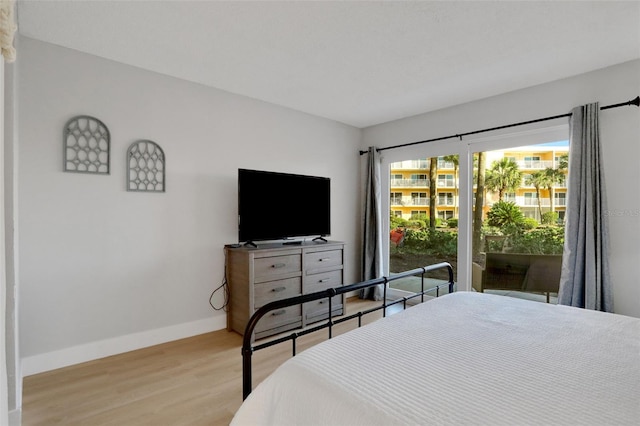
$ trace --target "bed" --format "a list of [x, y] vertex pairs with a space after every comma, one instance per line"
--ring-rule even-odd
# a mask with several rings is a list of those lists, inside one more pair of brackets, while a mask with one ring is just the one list
[[288, 360], [253, 390], [235, 415], [232, 425], [307, 425], [311, 424], [370, 425], [451, 424], [460, 425], [581, 424], [614, 425], [637, 424], [640, 417], [640, 319], [475, 292], [456, 292], [418, 305], [317, 345]]
[[419, 425], [430, 424], [521, 425], [525, 424], [602, 425], [637, 425], [640, 418], [640, 319], [611, 314], [474, 292], [455, 292], [426, 302], [321, 343], [288, 360], [253, 390], [235, 415], [231, 425], [311, 425]]

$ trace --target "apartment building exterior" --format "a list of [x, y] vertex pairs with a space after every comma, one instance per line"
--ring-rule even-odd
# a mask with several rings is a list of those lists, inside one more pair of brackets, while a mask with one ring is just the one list
[[[525, 216], [541, 221], [540, 210], [544, 213], [552, 210], [558, 213], [558, 218], [563, 219], [566, 211], [566, 178], [561, 178], [550, 188], [540, 187], [538, 192], [528, 177], [538, 171], [543, 171], [549, 168], [559, 170], [566, 176], [566, 169], [561, 168], [568, 154], [568, 144], [561, 145], [538, 145], [486, 152], [486, 170], [490, 169], [494, 161], [507, 158], [516, 163], [523, 176], [520, 185], [515, 191], [504, 194], [503, 199], [514, 203], [519, 206]], [[420, 215], [429, 215], [429, 180], [430, 160], [429, 158], [392, 163], [390, 167], [390, 208], [393, 215], [408, 219]], [[436, 217], [444, 220], [458, 217], [459, 195], [459, 174], [455, 157], [437, 157], [436, 180]], [[485, 213], [498, 199], [498, 194], [487, 191], [484, 205]]]

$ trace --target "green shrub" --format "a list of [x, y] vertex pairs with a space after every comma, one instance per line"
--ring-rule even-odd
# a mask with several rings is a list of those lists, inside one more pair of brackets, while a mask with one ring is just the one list
[[447, 220], [447, 226], [450, 228], [458, 228], [458, 218], [451, 218]]
[[543, 213], [542, 218], [542, 224], [549, 225], [555, 225], [558, 223], [558, 219], [559, 217], [557, 212], [550, 212], [552, 211]]
[[525, 217], [522, 222], [521, 225], [524, 230], [531, 230], [536, 228], [540, 225], [539, 224], [537, 220], [533, 218]]
[[396, 216], [392, 214], [390, 217], [390, 228], [391, 230], [401, 227], [399, 228], [404, 228], [408, 226], [408, 221], [400, 216]]
[[562, 254], [564, 242], [564, 228], [556, 226], [544, 226], [532, 230], [512, 237], [510, 241], [511, 245], [510, 252], [515, 253], [544, 254]]
[[503, 229], [518, 226], [523, 222], [524, 218], [521, 210], [516, 204], [512, 202], [499, 201], [493, 205], [487, 214], [487, 221], [488, 225], [497, 227]]
[[405, 235], [403, 251], [410, 253], [445, 256], [453, 256], [457, 255], [457, 232], [450, 232], [438, 230], [420, 229], [407, 229]]

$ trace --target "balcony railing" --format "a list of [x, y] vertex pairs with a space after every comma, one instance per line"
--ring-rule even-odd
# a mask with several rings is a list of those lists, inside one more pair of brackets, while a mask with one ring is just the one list
[[409, 160], [408, 161], [396, 162], [389, 165], [392, 170], [412, 170], [416, 169], [421, 170], [429, 170], [429, 160]]
[[548, 198], [539, 198], [540, 202], [538, 205], [538, 199], [536, 198], [524, 198], [518, 197], [518, 201], [516, 204], [520, 205], [529, 206], [536, 206], [536, 208], [539, 204], [541, 206], [546, 207], [550, 206], [550, 202]]
[[424, 207], [429, 205], [429, 198], [423, 198], [401, 197], [402, 198], [396, 197], [392, 197], [390, 201], [391, 206], [408, 206], [406, 207], [415, 206], [420, 206]]
[[437, 168], [440, 169], [454, 169], [454, 163], [449, 161], [447, 161], [439, 160], [437, 163]]
[[455, 188], [455, 184], [453, 180], [440, 180], [440, 178], [437, 182], [437, 186], [440, 188]]
[[516, 161], [516, 163], [520, 169], [543, 169], [550, 168], [554, 167], [554, 161], [550, 160], [519, 160], [521, 161]]
[[[429, 198], [396, 197], [391, 197], [390, 201], [390, 205], [395, 207], [402, 206], [410, 207], [413, 206], [419, 206], [423, 207], [425, 206], [429, 207]], [[455, 204], [454, 199], [437, 199], [437, 206], [454, 206]]]
[[393, 189], [393, 187], [429, 187], [429, 179], [390, 179], [390, 185]]

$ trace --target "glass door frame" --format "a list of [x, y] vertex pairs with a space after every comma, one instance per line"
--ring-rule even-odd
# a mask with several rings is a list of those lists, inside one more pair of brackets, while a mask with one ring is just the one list
[[[472, 243], [473, 156], [475, 153], [533, 145], [565, 140], [569, 140], [569, 128], [568, 123], [551, 125], [548, 121], [547, 126], [512, 132], [493, 133], [482, 137], [473, 138], [467, 137], [463, 140], [457, 140], [439, 141], [389, 150], [381, 152], [381, 185], [382, 203], [382, 225], [383, 235], [388, 234], [390, 205], [390, 164], [411, 159], [430, 158], [448, 155], [459, 155], [458, 180], [458, 220], [457, 281], [456, 286], [458, 291], [471, 291]], [[384, 262], [384, 275], [389, 276], [389, 263], [390, 243], [389, 238], [382, 237], [382, 247]], [[390, 298], [401, 297], [405, 295], [403, 291], [389, 288], [387, 293]]]

